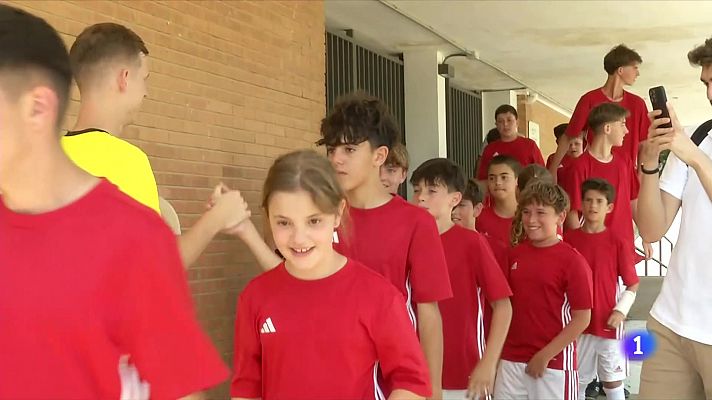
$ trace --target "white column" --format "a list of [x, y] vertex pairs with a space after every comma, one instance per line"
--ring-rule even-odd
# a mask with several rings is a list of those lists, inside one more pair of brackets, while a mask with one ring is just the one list
[[[405, 133], [410, 160], [411, 172], [426, 160], [438, 157], [447, 157], [445, 86], [445, 78], [438, 75], [437, 70], [438, 64], [442, 57], [434, 47], [408, 49], [403, 53], [404, 63], [405, 127]], [[412, 194], [412, 188], [409, 184], [408, 188], [409, 198]]]
[[500, 105], [507, 104], [513, 106], [516, 110], [517, 106], [517, 95], [515, 91], [509, 90], [504, 91], [486, 92], [482, 94], [482, 110], [483, 132], [483, 136], [485, 136], [489, 130], [495, 127], [495, 119], [494, 115], [495, 111]]

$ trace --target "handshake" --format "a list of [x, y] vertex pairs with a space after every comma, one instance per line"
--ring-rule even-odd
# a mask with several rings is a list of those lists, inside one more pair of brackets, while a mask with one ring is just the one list
[[232, 190], [223, 183], [219, 183], [215, 188], [206, 205], [207, 211], [205, 216], [211, 219], [211, 225], [220, 232], [239, 236], [248, 226], [252, 225], [250, 218], [251, 212], [247, 203], [242, 196], [239, 190]]

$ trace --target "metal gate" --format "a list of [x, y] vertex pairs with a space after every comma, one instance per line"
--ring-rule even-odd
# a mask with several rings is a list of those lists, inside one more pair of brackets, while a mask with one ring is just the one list
[[[380, 54], [354, 43], [349, 37], [345, 37], [335, 33], [326, 32], [326, 97], [327, 113], [331, 111], [334, 105], [340, 96], [361, 90], [384, 101], [395, 119], [400, 129], [402, 143], [406, 144], [404, 98], [404, 69], [402, 60], [389, 56]], [[402, 197], [407, 198], [407, 183], [403, 183], [399, 189], [399, 193]]]
[[350, 38], [334, 33], [326, 32], [326, 93], [327, 113], [331, 110], [340, 96], [360, 90], [384, 100], [400, 127], [402, 140], [405, 144], [404, 77], [403, 62], [397, 58], [380, 54], [356, 44]]
[[470, 178], [474, 176], [477, 158], [483, 146], [482, 119], [482, 96], [475, 92], [457, 88], [448, 84], [446, 100], [447, 116], [447, 148], [448, 158], [461, 166], [466, 178]]

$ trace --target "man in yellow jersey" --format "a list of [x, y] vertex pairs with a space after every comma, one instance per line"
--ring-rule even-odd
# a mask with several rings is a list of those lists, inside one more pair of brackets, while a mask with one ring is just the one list
[[[160, 213], [156, 181], [147, 156], [142, 150], [126, 141], [113, 135], [121, 133], [124, 127], [133, 121], [147, 92], [148, 64], [148, 50], [142, 39], [130, 29], [116, 23], [99, 23], [86, 28], [77, 38], [70, 51], [71, 67], [81, 95], [80, 109], [76, 126], [62, 138], [62, 146], [69, 157], [79, 166], [93, 175], [106, 178], [134, 199]], [[215, 235], [221, 231], [235, 226], [235, 217], [241, 215], [248, 205], [236, 191], [203, 215], [188, 232], [179, 237], [179, 248], [185, 267], [193, 264]]]

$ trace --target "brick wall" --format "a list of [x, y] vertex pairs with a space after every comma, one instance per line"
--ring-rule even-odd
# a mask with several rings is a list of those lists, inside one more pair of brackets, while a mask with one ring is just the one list
[[[257, 207], [266, 170], [276, 156], [291, 149], [311, 147], [317, 138], [319, 122], [325, 110], [324, 75], [324, 14], [322, 1], [200, 1], [31, 1], [8, 2], [47, 19], [62, 35], [69, 47], [81, 29], [93, 23], [109, 21], [124, 24], [137, 32], [147, 44], [150, 54], [149, 94], [135, 123], [120, 135], [148, 152], [159, 186], [159, 193], [173, 204], [185, 229], [190, 227], [202, 212], [212, 187], [221, 181], [244, 192], [255, 214], [261, 214]], [[251, 256], [237, 240], [221, 236], [212, 242], [197, 264], [188, 270], [190, 284], [202, 323], [227, 361], [231, 360], [236, 297], [242, 287], [258, 271]], [[78, 108], [78, 94], [75, 89], [65, 128], [73, 126]], [[212, 396], [225, 398], [227, 393], [224, 385]]]

